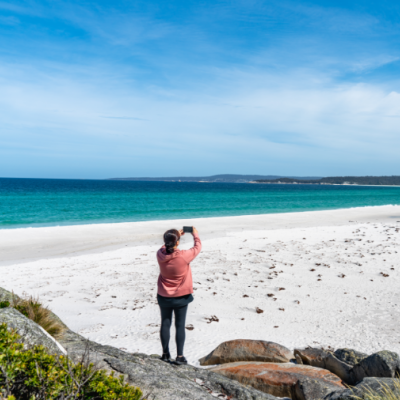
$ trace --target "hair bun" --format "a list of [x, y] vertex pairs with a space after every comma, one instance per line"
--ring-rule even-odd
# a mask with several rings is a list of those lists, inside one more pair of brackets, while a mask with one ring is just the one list
[[167, 254], [169, 254], [173, 253], [175, 247], [180, 238], [180, 234], [176, 229], [172, 229], [167, 231], [164, 233], [164, 241], [166, 249]]

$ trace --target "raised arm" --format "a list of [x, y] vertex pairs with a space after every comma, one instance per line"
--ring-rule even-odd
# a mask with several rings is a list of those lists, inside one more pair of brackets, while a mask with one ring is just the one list
[[191, 249], [183, 251], [182, 255], [184, 259], [187, 263], [189, 263], [194, 260], [196, 256], [200, 253], [202, 246], [197, 229], [193, 227], [193, 233], [192, 233], [194, 240], [194, 245]]

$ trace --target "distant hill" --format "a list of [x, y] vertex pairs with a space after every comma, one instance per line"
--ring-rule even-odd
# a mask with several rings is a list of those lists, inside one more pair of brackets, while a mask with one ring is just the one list
[[[269, 175], [264, 176], [262, 175], [246, 175], [224, 174], [209, 176], [199, 177], [163, 177], [151, 178], [147, 177], [139, 178], [111, 178], [110, 180], [137, 181], [155, 181], [178, 182], [210, 182], [233, 183], [247, 183], [252, 181], [261, 180], [273, 180], [281, 178], [283, 176]], [[299, 180], [311, 180], [320, 179], [320, 177], [289, 177]]]
[[366, 176], [360, 177], [348, 176], [343, 177], [326, 177], [318, 179], [309, 179], [287, 178], [267, 179], [255, 180], [254, 183], [285, 184], [317, 184], [322, 185], [326, 184], [347, 185], [377, 185], [400, 186], [400, 176]]

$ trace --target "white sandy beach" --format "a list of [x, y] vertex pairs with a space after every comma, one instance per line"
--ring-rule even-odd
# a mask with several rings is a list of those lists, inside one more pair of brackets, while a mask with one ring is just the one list
[[[223, 341], [240, 338], [275, 341], [290, 348], [312, 346], [350, 347], [368, 353], [384, 349], [400, 352], [400, 210], [400, 206], [384, 206], [341, 210], [173, 221], [168, 221], [4, 230], [0, 231], [1, 265], [1, 286], [16, 293], [39, 296], [72, 329], [90, 339], [134, 352], [160, 353], [159, 332], [159, 311], [156, 299], [158, 268], [155, 253], [162, 244], [162, 234], [166, 229], [191, 224], [198, 228], [204, 249], [192, 264], [195, 300], [189, 307], [187, 325], [193, 325], [194, 330], [187, 330], [185, 353], [190, 363], [198, 365], [198, 360]], [[188, 249], [192, 244], [192, 235], [185, 235], [181, 246]], [[208, 323], [210, 316], [216, 316], [220, 321]], [[172, 355], [176, 346], [171, 340]], [[256, 307], [262, 309], [264, 313], [256, 313]]]

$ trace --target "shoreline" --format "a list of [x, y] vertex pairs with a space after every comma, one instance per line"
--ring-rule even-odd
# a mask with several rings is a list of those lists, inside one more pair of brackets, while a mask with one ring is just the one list
[[[57, 228], [77, 227], [86, 226], [91, 226], [125, 224], [152, 223], [158, 222], [162, 223], [170, 221], [185, 221], [209, 219], [230, 218], [253, 217], [259, 216], [261, 217], [271, 215], [288, 215], [302, 213], [308, 213], [323, 212], [347, 210], [372, 208], [389, 207], [400, 207], [400, 204], [386, 204], [384, 205], [370, 205], [353, 207], [335, 208], [321, 209], [297, 211], [272, 212], [268, 213], [252, 214], [229, 215], [221, 216], [207, 216], [188, 218], [164, 219], [145, 220], [133, 221], [109, 221], [89, 222], [85, 223], [82, 221], [70, 224], [69, 223], [63, 224], [53, 224], [49, 225], [45, 223], [43, 224], [34, 224], [30, 226], [0, 226], [0, 235], [2, 231], [10, 231], [30, 229]], [[372, 185], [359, 185], [362, 186], [374, 186]]]
[[[262, 230], [288, 229], [302, 227], [333, 226], [347, 224], [349, 220], [388, 222], [396, 218], [400, 221], [400, 206], [392, 205], [372, 206], [326, 210], [232, 216], [183, 219], [91, 224], [7, 229], [0, 229], [0, 247], [2, 254], [0, 266], [30, 262], [35, 260], [97, 253], [127, 247], [134, 247], [145, 245], [162, 244], [162, 233], [173, 226], [188, 226], [195, 225], [206, 239], [226, 237], [229, 232], [241, 232], [245, 230]], [[21, 256], [21, 247], [23, 251]]]

